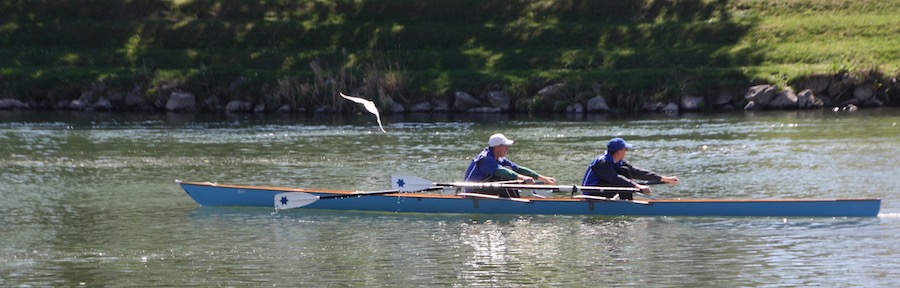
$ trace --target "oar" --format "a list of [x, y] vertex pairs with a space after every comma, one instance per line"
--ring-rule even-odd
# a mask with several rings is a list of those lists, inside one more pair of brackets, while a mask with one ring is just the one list
[[[301, 192], [288, 192], [276, 194], [274, 197], [274, 205], [277, 211], [278, 210], [298, 208], [309, 205], [319, 200], [330, 199], [338, 199], [356, 197], [365, 196], [380, 195], [398, 193], [404, 193], [404, 191], [399, 191], [393, 188], [392, 190], [357, 192], [350, 194], [323, 196], [318, 196], [313, 194]], [[441, 188], [428, 188], [417, 191], [430, 190], [435, 190]]]
[[477, 193], [459, 193], [456, 195], [468, 197], [482, 198], [500, 200], [506, 200], [518, 202], [529, 203], [531, 202], [531, 200], [519, 198], [505, 197], [501, 197], [497, 195], [492, 195]]
[[650, 203], [649, 202], [633, 200], [622, 200], [617, 198], [619, 197], [610, 198], [597, 196], [585, 195], [575, 195], [571, 197], [573, 198], [580, 199], [586, 199], [603, 201], [620, 202], [631, 203], [635, 204], [650, 205]]
[[414, 176], [392, 176], [392, 188], [405, 192], [410, 192], [419, 191], [435, 187], [454, 187], [482, 189], [487, 188], [522, 189], [539, 189], [552, 190], [566, 192], [593, 191], [597, 191], [601, 192], [608, 191], [614, 192], [621, 191], [631, 192], [637, 195], [652, 199], [656, 198], [639, 192], [641, 189], [626, 187], [608, 187], [568, 185], [546, 185], [524, 184], [512, 184], [492, 182], [476, 183], [478, 182], [466, 182], [436, 183], [429, 180]]
[[[426, 179], [414, 176], [403, 176], [391, 175], [391, 182], [392, 188], [404, 192], [414, 192], [426, 190], [434, 190], [441, 189], [444, 187], [457, 187], [455, 185], [443, 183], [435, 183]], [[480, 183], [472, 183], [460, 182], [458, 183], [474, 184], [507, 185], [520, 184], [524, 182], [517, 180], [509, 180], [507, 181], [490, 182]], [[464, 186], [457, 186], [462, 187]]]

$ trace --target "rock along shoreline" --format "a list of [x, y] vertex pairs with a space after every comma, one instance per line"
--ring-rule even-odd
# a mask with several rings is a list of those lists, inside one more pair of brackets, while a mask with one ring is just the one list
[[[612, 104], [602, 94], [602, 84], [594, 84], [590, 92], [574, 92], [562, 82], [545, 86], [529, 99], [516, 99], [501, 89], [485, 92], [474, 96], [464, 91], [458, 90], [448, 97], [441, 97], [415, 102], [409, 101], [402, 103], [387, 96], [366, 97], [364, 90], [356, 89], [349, 94], [375, 100], [382, 112], [388, 114], [420, 113], [614, 113], [623, 111], [677, 114], [681, 112], [749, 110], [795, 110], [828, 108], [854, 111], [861, 107], [900, 106], [900, 84], [897, 77], [886, 79], [855, 79], [847, 74], [831, 75], [814, 75], [790, 87], [782, 87], [772, 84], [760, 84], [741, 89], [719, 89], [715, 95], [686, 95], [667, 101], [648, 101], [634, 107]], [[208, 112], [286, 114], [305, 114], [338, 113], [356, 111], [354, 106], [338, 100], [328, 103], [305, 107], [299, 104], [279, 103], [267, 103], [261, 100], [238, 100], [222, 101], [219, 96], [197, 97], [193, 92], [170, 88], [147, 98], [145, 91], [139, 86], [126, 92], [108, 88], [104, 83], [94, 83], [82, 91], [78, 98], [53, 102], [7, 98], [0, 99], [0, 110], [44, 110], [102, 112]], [[539, 102], [542, 106], [538, 108], [526, 101]], [[258, 99], [272, 98], [263, 96]]]

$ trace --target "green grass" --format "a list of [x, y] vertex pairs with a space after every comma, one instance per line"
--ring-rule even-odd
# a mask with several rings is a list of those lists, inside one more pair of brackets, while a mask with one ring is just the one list
[[[572, 98], [579, 92], [591, 91], [591, 84], [604, 81], [604, 95], [620, 108], [631, 109], [643, 102], [673, 100], [686, 94], [714, 97], [722, 89], [743, 89], [756, 82], [789, 85], [813, 75], [881, 71], [872, 75], [900, 76], [900, 0], [873, 1], [801, 0], [680, 0], [587, 1], [583, 0], [456, 0], [424, 1], [412, 0], [224, 1], [202, 0], [163, 1], [153, 0], [65, 0], [48, 2], [0, 0], [0, 9], [9, 15], [0, 24], [0, 96], [48, 102], [75, 98], [93, 82], [104, 82], [113, 90], [129, 91], [136, 85], [143, 87], [147, 98], [160, 97], [159, 83], [175, 84], [201, 98], [242, 99], [261, 102], [294, 102], [309, 105], [328, 104], [335, 89], [365, 87], [372, 95], [379, 88], [404, 103], [429, 99], [448, 99], [457, 89], [477, 94], [493, 89], [505, 89], [525, 107], [549, 107], [548, 103], [534, 103], [536, 92], [545, 85], [566, 81]], [[250, 79], [240, 90], [228, 88], [239, 77]], [[323, 86], [332, 77], [339, 86]], [[313, 71], [310, 63], [316, 63], [324, 69]]]

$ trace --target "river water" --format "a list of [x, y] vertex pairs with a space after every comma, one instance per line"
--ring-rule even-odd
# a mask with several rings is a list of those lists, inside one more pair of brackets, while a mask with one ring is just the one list
[[[568, 116], [428, 115], [384, 117], [387, 135], [379, 132], [371, 115], [317, 116], [62, 113], [0, 111], [0, 286], [130, 286], [403, 287], [420, 286], [495, 287], [572, 286], [653, 287], [897, 287], [900, 279], [900, 109], [866, 109], [855, 113], [824, 111], [736, 113], [703, 115], [619, 117], [599, 116]], [[659, 198], [882, 198], [881, 214], [875, 218], [791, 218], [534, 216], [341, 212], [301, 209], [279, 211], [263, 208], [199, 207], [176, 185], [175, 180], [278, 186], [371, 190], [387, 189], [391, 174], [415, 175], [440, 182], [461, 180], [469, 159], [483, 149], [489, 136], [500, 131], [516, 141], [508, 157], [566, 184], [579, 183], [586, 167], [612, 136], [623, 137], [636, 146], [627, 156], [634, 165], [681, 177], [681, 185], [653, 186]]]

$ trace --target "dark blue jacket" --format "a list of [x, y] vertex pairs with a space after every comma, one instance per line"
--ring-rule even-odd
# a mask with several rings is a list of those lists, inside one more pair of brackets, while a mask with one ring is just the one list
[[614, 162], [611, 155], [607, 152], [597, 157], [588, 167], [583, 179], [582, 186], [610, 186], [635, 187], [639, 184], [631, 180], [634, 179], [653, 181], [660, 181], [662, 177], [654, 172], [635, 167], [624, 160]]
[[501, 167], [506, 167], [514, 171], [520, 170], [519, 166], [505, 157], [497, 159], [489, 147], [474, 157], [466, 171], [465, 182], [485, 182], [492, 177], [493, 177], [497, 169]]

